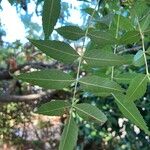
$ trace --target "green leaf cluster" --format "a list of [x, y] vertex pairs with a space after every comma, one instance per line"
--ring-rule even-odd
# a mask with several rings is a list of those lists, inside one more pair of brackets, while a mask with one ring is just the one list
[[[68, 73], [56, 69], [46, 70], [22, 74], [16, 77], [18, 79], [41, 87], [47, 89], [60, 89], [69, 88], [73, 89], [73, 94], [74, 96], [67, 100], [54, 100], [39, 107], [37, 113], [45, 115], [56, 116], [66, 114], [67, 118], [62, 135], [59, 148], [61, 150], [73, 150], [76, 144], [78, 133], [78, 126], [75, 120], [81, 117], [84, 120], [102, 124], [106, 122], [107, 118], [97, 107], [87, 103], [77, 103], [81, 101], [76, 97], [76, 93], [81, 91], [90, 92], [97, 95], [113, 96], [118, 107], [125, 117], [127, 118], [147, 134], [150, 135], [148, 128], [144, 120], [134, 102], [142, 97], [145, 93], [150, 79], [147, 62], [149, 51], [146, 51], [144, 35], [145, 31], [149, 28], [149, 15], [146, 8], [147, 4], [143, 1], [145, 8], [141, 12], [137, 9], [141, 3], [139, 1], [131, 6], [130, 14], [124, 16], [122, 10], [117, 10], [108, 14], [103, 14], [103, 18], [96, 19], [100, 16], [97, 9], [85, 9], [84, 11], [91, 16], [91, 20], [94, 18], [95, 25], [92, 27], [88, 26], [85, 30], [77, 26], [63, 26], [57, 29], [55, 29], [57, 33], [66, 39], [73, 41], [89, 38], [90, 42], [86, 46], [86, 50], [82, 49], [83, 53], [79, 53], [66, 42], [51, 40], [49, 38], [60, 16], [61, 2], [60, 0], [44, 0], [42, 21], [43, 19], [43, 28], [45, 36], [45, 40], [34, 40], [30, 39], [31, 43], [48, 56], [56, 60], [65, 64], [72, 64], [77, 65], [77, 77], [75, 78]], [[92, 72], [87, 71], [87, 75], [81, 78], [79, 76], [82, 64], [91, 70], [97, 71], [97, 75], [93, 75]], [[139, 46], [143, 47], [135, 54], [130, 51], [130, 52], [126, 54], [126, 47], [130, 46], [131, 44], [135, 46]], [[145, 73], [136, 72], [136, 69], [144, 64]], [[101, 77], [98, 71], [99, 69], [103, 71]], [[112, 7], [107, 1], [107, 7]], [[124, 47], [120, 53], [119, 47]], [[146, 12], [147, 16], [143, 16], [144, 12]], [[96, 26], [97, 22], [101, 26]], [[147, 35], [146, 39], [149, 39], [149, 35]], [[136, 68], [134, 72], [132, 68]]]

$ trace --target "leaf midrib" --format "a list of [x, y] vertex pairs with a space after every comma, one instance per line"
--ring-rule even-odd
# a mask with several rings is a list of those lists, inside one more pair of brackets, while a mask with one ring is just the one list
[[[122, 59], [119, 60], [115, 59], [117, 60], [113, 59], [109, 58], [111, 59], [105, 59], [107, 58], [103, 59], [105, 58], [99, 58], [93, 57], [83, 56], [83, 58], [92, 60], [103, 61], [116, 62], [122, 62], [120, 61], [124, 62], [124, 60], [120, 60]], [[116, 57], [117, 57], [117, 56], [116, 55]]]
[[[52, 0], [51, 6], [50, 9], [50, 13], [48, 21], [48, 25], [50, 25], [51, 21], [51, 15], [53, 11], [53, 8], [54, 0]], [[48, 34], [50, 30], [50, 26], [48, 29], [47, 27], [47, 34]]]

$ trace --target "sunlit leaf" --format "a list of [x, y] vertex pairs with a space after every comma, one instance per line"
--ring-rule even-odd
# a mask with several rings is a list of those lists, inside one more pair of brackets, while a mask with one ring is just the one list
[[42, 17], [42, 23], [45, 36], [45, 39], [49, 39], [49, 37], [53, 30], [55, 25], [56, 25], [57, 19], [59, 18], [60, 12], [60, 0], [44, 0], [43, 12]]
[[76, 144], [77, 140], [78, 132], [78, 128], [72, 116], [73, 115], [69, 116], [69, 118], [68, 118], [64, 128], [63, 131], [61, 138], [60, 144], [59, 146], [59, 150], [73, 150]]
[[84, 120], [88, 121], [92, 121], [96, 123], [105, 123], [107, 119], [105, 115], [95, 106], [91, 105], [87, 103], [81, 103], [83, 104], [78, 104], [74, 105], [74, 107], [76, 110], [79, 116], [83, 118]]
[[136, 106], [133, 102], [127, 103], [129, 102], [126, 102], [125, 96], [121, 94], [122, 95], [118, 94], [114, 94], [116, 95], [113, 95], [118, 106], [120, 110], [124, 115], [127, 119], [128, 119], [133, 123], [136, 125], [146, 133], [149, 135], [150, 135], [150, 133], [146, 124], [142, 116]]
[[128, 102], [133, 101], [134, 101], [140, 98], [145, 94], [147, 87], [147, 76], [145, 75], [139, 74], [141, 75], [138, 75], [134, 78], [130, 84], [128, 89], [127, 90], [126, 95], [126, 99]]
[[15, 78], [22, 80], [22, 81], [30, 83], [34, 85], [37, 85], [44, 88], [49, 89], [61, 89], [65, 87], [68, 87], [72, 82], [73, 84], [74, 80], [70, 75], [58, 70], [53, 69], [51, 70], [45, 70], [28, 73], [25, 73], [18, 76]]
[[80, 28], [76, 26], [64, 26], [62, 27], [61, 27], [55, 30], [59, 33], [59, 34], [63, 36], [64, 38], [72, 40], [77, 40], [84, 36], [85, 35], [85, 31], [84, 31]]
[[49, 56], [55, 59], [65, 63], [73, 63], [79, 56], [75, 50], [68, 44], [64, 42], [57, 41], [43, 40], [30, 40], [31, 43], [43, 52], [48, 56]]
[[69, 109], [71, 106], [71, 104], [62, 100], [57, 100], [53, 101], [46, 103], [39, 107], [37, 111], [36, 112], [36, 113], [50, 116], [60, 116], [69, 111]]

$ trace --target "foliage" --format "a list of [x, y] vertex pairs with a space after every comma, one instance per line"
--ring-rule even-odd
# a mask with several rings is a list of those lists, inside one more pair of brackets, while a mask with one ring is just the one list
[[[148, 67], [148, 59], [146, 50], [148, 49], [149, 29], [148, 18], [149, 16], [148, 5], [145, 0], [126, 3], [122, 3], [127, 7], [121, 7], [117, 1], [105, 1], [103, 5], [107, 13], [102, 13], [102, 8], [96, 5], [91, 14], [88, 10], [87, 13], [91, 15], [88, 25], [85, 29], [81, 29], [75, 26], [65, 26], [55, 30], [67, 39], [72, 40], [79, 40], [82, 38], [84, 42], [83, 45], [82, 50], [79, 55], [68, 43], [48, 40], [59, 17], [60, 11], [60, 0], [56, 1], [51, 0], [49, 1], [45, 0], [43, 10], [43, 27], [45, 36], [45, 40], [30, 40], [34, 45], [49, 56], [64, 63], [75, 64], [78, 66], [76, 78], [71, 77], [68, 72], [66, 73], [55, 70], [42, 70], [37, 72], [21, 74], [15, 78], [38, 85], [44, 88], [57, 89], [62, 89], [67, 87], [72, 89], [73, 96], [64, 103], [59, 103], [55, 100], [40, 107], [37, 112], [44, 114], [55, 115], [59, 115], [63, 113], [67, 114], [67, 120], [63, 131], [59, 149], [62, 150], [67, 148], [69, 150], [73, 149], [77, 140], [77, 134], [78, 130], [77, 123], [74, 119], [78, 120], [81, 118], [87, 121], [102, 123], [106, 122], [106, 116], [95, 106], [86, 103], [82, 103], [82, 101], [77, 94], [83, 91], [93, 93], [94, 95], [113, 96], [118, 107], [123, 114], [127, 118], [147, 134], [150, 135], [150, 132], [143, 118], [135, 104], [134, 101], [141, 98], [145, 93], [150, 79]], [[129, 53], [120, 55], [118, 49], [121, 47], [125, 48], [132, 44], [132, 47], [141, 45], [140, 51], [144, 57], [145, 73], [139, 74], [138, 68], [134, 61], [135, 57]], [[132, 74], [132, 72], [138, 73], [127, 83], [129, 84], [124, 84], [124, 79], [119, 78], [119, 75], [122, 75], [126, 78], [130, 78], [127, 73]], [[99, 75], [93, 75], [93, 69], [99, 71], [101, 67], [106, 69], [105, 70], [102, 77]], [[88, 68], [86, 76], [80, 77], [81, 67]], [[106, 23], [108, 16], [112, 15], [111, 10], [113, 11], [113, 15], [109, 24]], [[138, 66], [143, 64], [140, 59], [136, 59]], [[50, 110], [55, 109], [59, 111], [55, 111], [50, 112]], [[119, 84], [115, 78], [116, 76], [119, 80]], [[125, 27], [124, 23], [125, 19], [127, 23]], [[136, 9], [142, 6], [143, 9]], [[82, 32], [73, 32], [77, 30]], [[99, 26], [95, 26], [98, 22]], [[125, 70], [130, 70], [125, 73]]]
[[[145, 0], [109, 1], [106, 0], [98, 1], [95, 8], [87, 7], [81, 10], [85, 16], [85, 26], [81, 27], [68, 24], [58, 28], [54, 28], [57, 21], [64, 17], [62, 13], [65, 6], [60, 0], [56, 1], [48, 0], [44, 2], [43, 11], [43, 27], [45, 39], [41, 36], [39, 40], [29, 39], [30, 42], [40, 50], [39, 53], [44, 52], [48, 57], [46, 58], [52, 58], [66, 65], [78, 67], [77, 71], [71, 70], [64, 71], [56, 69], [42, 70], [42, 67], [36, 72], [22, 74], [13, 78], [31, 83], [31, 85], [38, 85], [45, 89], [62, 89], [71, 93], [69, 98], [63, 100], [55, 99], [50, 102], [44, 104], [38, 108], [37, 113], [52, 116], [65, 114], [67, 117], [62, 134], [62, 138], [59, 149], [73, 149], [77, 143], [77, 148], [92, 149], [97, 149], [101, 147], [103, 149], [149, 149], [149, 145], [147, 145], [149, 131], [145, 122], [149, 123], [149, 74], [148, 70], [149, 64], [149, 9], [149, 2]], [[13, 103], [7, 105], [1, 109], [0, 126], [1, 132], [4, 136], [3, 139], [8, 140], [14, 140], [14, 133], [12, 133], [12, 122], [19, 123], [25, 120], [17, 113], [26, 112], [27, 108], [22, 105]], [[19, 64], [23, 64], [33, 59], [33, 61], [45, 60], [45, 54], [39, 55], [38, 58], [34, 56], [35, 48], [33, 48], [23, 51], [19, 44], [18, 48], [12, 47], [1, 50], [0, 60], [3, 67], [7, 67], [6, 63], [14, 61], [16, 59]], [[53, 35], [51, 34], [54, 29], [61, 37], [64, 37], [63, 41], [50, 40]], [[70, 46], [70, 43], [83, 43], [80, 51]], [[23, 1], [9, 0], [12, 4], [18, 4], [26, 11], [27, 7], [22, 5]], [[134, 133], [135, 125], [145, 132]], [[84, 7], [93, 2], [84, 0], [86, 5]], [[118, 123], [121, 118], [123, 121], [122, 126]], [[26, 27], [30, 28], [28, 22], [32, 24], [28, 19]], [[39, 4], [44, 0], [38, 0], [37, 3]], [[125, 137], [123, 129], [127, 132]], [[31, 114], [25, 114], [28, 118]], [[34, 29], [31, 33], [37, 30], [33, 26]], [[35, 37], [32, 33], [30, 38]], [[6, 124], [3, 124], [5, 118]], [[11, 109], [10, 113], [6, 112]], [[131, 122], [124, 118], [128, 118]], [[46, 13], [52, 11], [52, 13]], [[23, 85], [27, 85], [25, 82]], [[5, 110], [7, 106], [7, 111]]]

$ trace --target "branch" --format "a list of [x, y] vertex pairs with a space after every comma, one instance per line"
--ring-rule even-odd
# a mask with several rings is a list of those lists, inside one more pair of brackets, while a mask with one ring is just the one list
[[11, 102], [25, 102], [39, 100], [43, 98], [43, 97], [47, 95], [43, 93], [41, 94], [35, 94], [23, 95], [19, 96], [21, 95], [4, 95], [0, 96], [0, 102], [4, 103]]
[[0, 71], [0, 80], [8, 80], [13, 79], [12, 75], [10, 74], [13, 73], [26, 67], [29, 67], [27, 69], [29, 70], [31, 68], [41, 69], [46, 68], [53, 68], [59, 63], [55, 62], [48, 64], [41, 62], [29, 62], [27, 63], [26, 63], [22, 65], [18, 65], [17, 68], [13, 69], [9, 71], [10, 70], [5, 70], [1, 68]]
[[141, 46], [136, 46], [138, 47], [134, 47], [126, 49], [125, 48], [122, 50], [117, 50], [119, 51], [118, 54], [120, 54], [133, 51], [137, 51], [143, 47]]
[[28, 102], [42, 100], [46, 101], [48, 100], [50, 101], [52, 99], [57, 99], [61, 100], [62, 98], [62, 100], [67, 99], [71, 96], [71, 93], [61, 90], [58, 91], [44, 92], [42, 92], [37, 94], [21, 95], [0, 95], [0, 103], [18, 102]]

